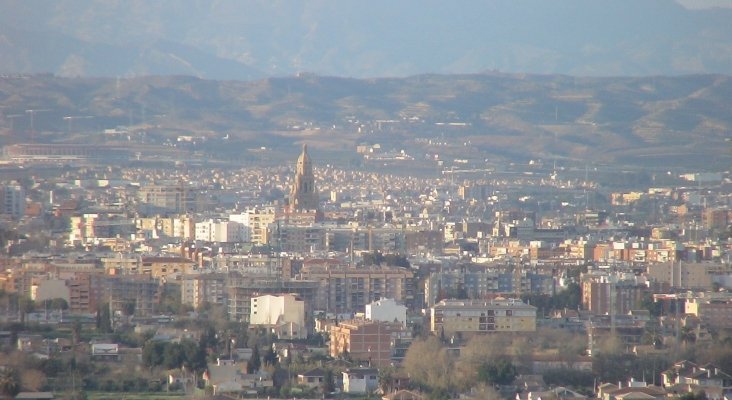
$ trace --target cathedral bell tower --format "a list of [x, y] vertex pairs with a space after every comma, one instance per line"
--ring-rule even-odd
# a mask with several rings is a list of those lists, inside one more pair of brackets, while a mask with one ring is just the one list
[[290, 210], [319, 210], [319, 195], [315, 185], [315, 179], [313, 173], [312, 163], [307, 151], [307, 145], [304, 144], [300, 155], [297, 161], [295, 178], [290, 193]]

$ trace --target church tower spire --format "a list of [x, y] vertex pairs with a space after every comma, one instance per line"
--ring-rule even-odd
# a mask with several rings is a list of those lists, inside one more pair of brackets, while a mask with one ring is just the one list
[[319, 210], [319, 195], [315, 183], [311, 159], [307, 151], [307, 145], [304, 144], [300, 155], [297, 161], [295, 178], [290, 193], [290, 207], [294, 210]]

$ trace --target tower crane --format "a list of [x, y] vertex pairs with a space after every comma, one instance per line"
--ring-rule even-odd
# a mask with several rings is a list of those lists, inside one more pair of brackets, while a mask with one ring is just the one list
[[24, 112], [30, 115], [30, 127], [31, 133], [35, 132], [34, 127], [35, 114], [41, 112], [47, 112], [51, 110], [45, 109], [28, 109]]
[[7, 115], [4, 117], [10, 120], [10, 131], [12, 132], [14, 129], [14, 120], [17, 118], [24, 117], [24, 114], [10, 114], [12, 115]]
[[65, 116], [64, 115], [63, 120], [67, 121], [68, 125], [68, 133], [71, 133], [72, 123], [73, 120], [91, 119], [95, 117], [91, 116]]

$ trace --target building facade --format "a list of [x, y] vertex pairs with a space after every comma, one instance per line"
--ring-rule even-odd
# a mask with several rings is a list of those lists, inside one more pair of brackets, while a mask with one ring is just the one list
[[458, 333], [465, 335], [493, 332], [532, 332], [536, 330], [536, 308], [515, 299], [493, 300], [488, 301], [470, 300], [444, 300], [430, 308], [431, 320], [431, 329], [432, 333], [451, 335]]
[[356, 319], [341, 322], [331, 327], [330, 332], [330, 356], [337, 357], [347, 353], [353, 360], [364, 361], [375, 367], [384, 367], [391, 364], [393, 351], [392, 346], [394, 339], [405, 334], [402, 324], [387, 322]]
[[308, 265], [303, 267], [299, 275], [300, 279], [318, 282], [318, 288], [315, 307], [318, 310], [334, 313], [341, 313], [364, 312], [366, 304], [385, 298], [389, 298], [401, 302], [408, 307], [413, 306], [414, 294], [413, 271], [405, 268], [393, 266], [373, 266], [367, 267], [337, 266], [331, 267], [320, 265]]
[[280, 339], [288, 340], [299, 339], [305, 339], [308, 335], [305, 318], [305, 302], [292, 294], [283, 294], [279, 295], [264, 295], [251, 298], [250, 323], [251, 326], [260, 326], [268, 328]]

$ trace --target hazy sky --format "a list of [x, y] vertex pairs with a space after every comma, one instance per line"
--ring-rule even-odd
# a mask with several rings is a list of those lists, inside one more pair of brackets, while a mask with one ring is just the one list
[[677, 0], [677, 2], [690, 9], [705, 9], [719, 7], [728, 8], [732, 8], [732, 0]]
[[47, 72], [67, 76], [189, 75], [218, 79], [252, 79], [295, 74], [300, 72], [361, 78], [414, 75], [428, 73], [471, 73], [489, 71], [587, 76], [662, 75], [709, 73], [732, 74], [732, 0], [364, 0], [54, 0], [0, 0], [0, 73]]

